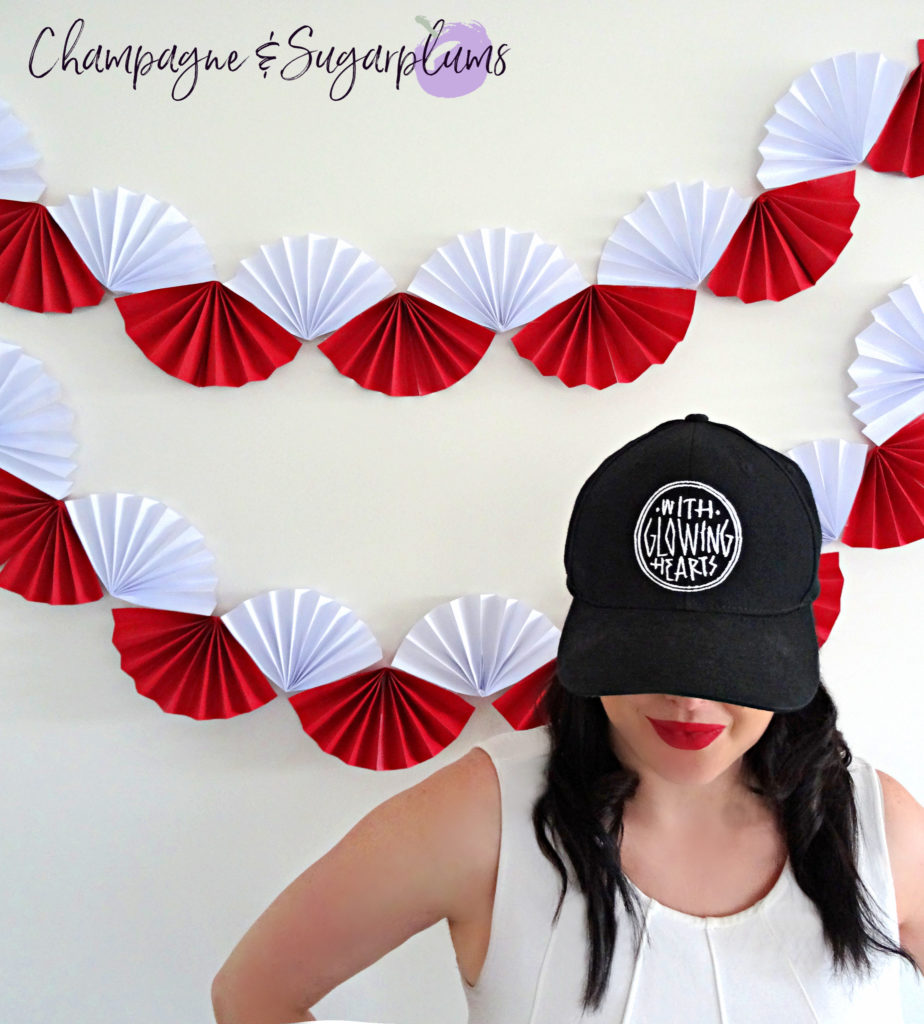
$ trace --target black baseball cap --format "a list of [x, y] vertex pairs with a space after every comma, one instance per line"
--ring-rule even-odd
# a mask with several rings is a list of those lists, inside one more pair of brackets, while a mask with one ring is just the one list
[[582, 696], [668, 692], [775, 711], [797, 710], [810, 702], [821, 680], [812, 605], [819, 592], [820, 525], [810, 485], [795, 462], [731, 427], [694, 414], [662, 424], [612, 454], [583, 485], [572, 513], [565, 550], [567, 585], [574, 598], [563, 628], [557, 660], [557, 674], [565, 689]]

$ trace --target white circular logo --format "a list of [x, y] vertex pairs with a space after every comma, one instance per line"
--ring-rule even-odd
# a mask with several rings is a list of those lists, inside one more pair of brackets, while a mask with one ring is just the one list
[[717, 586], [726, 579], [739, 559], [742, 542], [741, 524], [735, 509], [724, 495], [708, 485], [694, 481], [676, 481], [660, 488], [649, 498], [637, 520], [634, 535], [635, 554], [641, 570], [659, 586], [676, 591], [699, 591]]

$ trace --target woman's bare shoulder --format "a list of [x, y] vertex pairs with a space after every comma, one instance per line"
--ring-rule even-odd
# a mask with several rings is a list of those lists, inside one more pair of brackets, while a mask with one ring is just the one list
[[500, 835], [500, 800], [492, 763], [484, 752], [475, 750], [373, 808], [327, 853], [292, 882], [247, 932], [217, 976], [213, 995], [219, 1020], [304, 1019], [305, 1011], [330, 990], [418, 932], [444, 918], [466, 921], [492, 887]]
[[882, 788], [886, 838], [895, 886], [900, 925], [910, 924], [924, 932], [924, 808], [906, 788], [889, 774], [877, 769]]

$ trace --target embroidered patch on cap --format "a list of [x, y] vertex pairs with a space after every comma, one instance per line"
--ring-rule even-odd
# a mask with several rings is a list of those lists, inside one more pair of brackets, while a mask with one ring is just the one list
[[636, 558], [643, 572], [659, 586], [676, 591], [699, 591], [717, 586], [726, 579], [739, 559], [742, 542], [741, 524], [735, 509], [724, 495], [708, 485], [694, 481], [676, 481], [660, 488], [647, 501], [636, 523], [634, 541]]

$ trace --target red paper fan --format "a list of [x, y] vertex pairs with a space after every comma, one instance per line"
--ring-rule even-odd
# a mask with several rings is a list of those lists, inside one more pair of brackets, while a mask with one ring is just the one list
[[59, 605], [91, 602], [102, 598], [100, 583], [75, 531], [63, 501], [55, 499], [0, 469], [0, 564], [6, 563], [0, 571], [0, 586], [33, 601]]
[[663, 363], [676, 345], [686, 334], [694, 309], [695, 291], [690, 289], [604, 285], [590, 285], [584, 290], [549, 309], [514, 335], [512, 340], [520, 355], [533, 362], [543, 375], [559, 377], [569, 388], [583, 383], [599, 389], [616, 383], [633, 381], [653, 363]]
[[219, 617], [145, 608], [113, 609], [113, 644], [121, 652], [121, 669], [133, 678], [138, 693], [155, 701], [165, 712], [186, 715], [197, 720], [224, 719], [254, 710], [273, 699], [277, 694], [266, 678]]
[[756, 198], [709, 277], [708, 286], [718, 296], [737, 296], [746, 303], [767, 299], [778, 301], [813, 285], [834, 263], [852, 235], [850, 227], [860, 206], [853, 194], [855, 171], [851, 171], [765, 191]]
[[398, 669], [386, 667], [367, 670], [337, 681], [292, 694], [290, 700], [306, 732], [327, 752], [354, 766], [378, 770], [390, 770], [408, 767], [433, 757], [457, 737], [475, 708], [457, 694]]
[[215, 385], [237, 387], [252, 381], [266, 379], [280, 366], [292, 360], [300, 349], [301, 342], [248, 301], [216, 281], [151, 290], [115, 299], [125, 322], [126, 332], [150, 360], [171, 375], [200, 387]]
[[427, 394], [447, 388], [469, 373], [479, 362], [493, 338], [491, 330], [448, 311], [433, 303], [409, 293], [399, 293], [388, 297], [359, 314], [335, 331], [318, 346], [340, 372], [366, 388], [394, 396], [413, 396]]
[[[867, 164], [877, 171], [888, 171], [899, 172], [911, 177], [920, 176], [924, 171], [924, 64], [919, 63], [904, 87], [877, 141], [867, 156]], [[918, 42], [919, 61], [924, 63], [924, 39]]]
[[910, 543], [924, 537], [924, 416], [920, 416], [894, 434], [880, 446], [871, 448], [867, 455], [863, 476], [841, 538], [848, 545], [881, 549]]
[[812, 607], [819, 648], [825, 643], [839, 615], [844, 579], [839, 566], [839, 552], [830, 552], [821, 555], [819, 570], [819, 576], [821, 587], [819, 595], [813, 603]]
[[0, 199], [0, 300], [16, 307], [38, 312], [72, 312], [74, 308], [97, 305], [103, 297], [104, 288], [86, 266], [65, 234], [41, 204]]
[[505, 691], [493, 702], [493, 706], [508, 722], [516, 730], [530, 729], [547, 723], [547, 719], [541, 712], [540, 702], [555, 673], [556, 662], [554, 658]]

